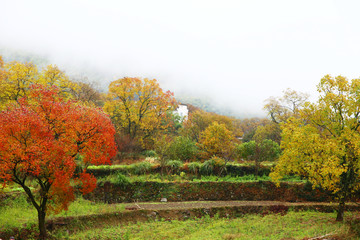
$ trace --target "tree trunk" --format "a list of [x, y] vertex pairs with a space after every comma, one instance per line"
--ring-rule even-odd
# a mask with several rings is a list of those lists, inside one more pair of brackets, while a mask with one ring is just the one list
[[341, 198], [339, 204], [338, 208], [336, 221], [343, 221], [344, 217], [345, 205], [345, 199], [343, 198]]
[[46, 214], [45, 211], [39, 210], [38, 211], [38, 220], [40, 235], [39, 234], [39, 239], [46, 239], [47, 235], [45, 221]]

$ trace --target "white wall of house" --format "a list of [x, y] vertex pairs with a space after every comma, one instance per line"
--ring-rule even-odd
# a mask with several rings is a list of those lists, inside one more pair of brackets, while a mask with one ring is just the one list
[[184, 105], [180, 104], [176, 110], [175, 113], [176, 113], [181, 117], [181, 121], [187, 120], [189, 111], [187, 105]]

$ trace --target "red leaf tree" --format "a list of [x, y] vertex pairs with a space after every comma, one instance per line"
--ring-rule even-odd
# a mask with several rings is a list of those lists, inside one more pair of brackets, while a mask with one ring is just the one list
[[[56, 87], [48, 88], [41, 85], [33, 85], [30, 90], [28, 97], [20, 100], [19, 104], [10, 106], [0, 113], [0, 178], [6, 183], [13, 182], [21, 186], [38, 212], [38, 220], [41, 240], [46, 238], [45, 218], [48, 211], [58, 212], [62, 210], [66, 210], [69, 204], [74, 198], [73, 183], [78, 183], [83, 194], [90, 192], [96, 187], [96, 179], [85, 171], [88, 164], [103, 164], [110, 163], [110, 158], [114, 156], [116, 152], [114, 141], [115, 130], [108, 116], [99, 109], [82, 106], [73, 101], [66, 101], [59, 97], [59, 91]], [[76, 164], [81, 159], [82, 163], [82, 173], [75, 174]], [[30, 189], [30, 184], [37, 187]]]

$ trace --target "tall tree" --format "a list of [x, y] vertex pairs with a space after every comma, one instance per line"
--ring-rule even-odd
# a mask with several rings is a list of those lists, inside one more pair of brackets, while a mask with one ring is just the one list
[[278, 123], [285, 122], [289, 118], [293, 116], [297, 116], [298, 113], [301, 107], [307, 100], [309, 96], [305, 93], [295, 91], [290, 89], [286, 89], [283, 96], [279, 98], [271, 97], [267, 99], [264, 108], [268, 113], [271, 119], [274, 123]]
[[95, 106], [102, 107], [104, 104], [105, 94], [100, 92], [98, 89], [96, 89], [95, 83], [91, 83], [84, 80], [82, 81], [74, 82], [74, 83], [76, 87], [70, 88], [70, 91], [73, 98], [81, 102], [86, 105], [91, 106]]
[[143, 79], [125, 77], [111, 82], [109, 88], [108, 100], [105, 104], [104, 109], [110, 116], [117, 129], [117, 131], [130, 137], [130, 139], [136, 139], [144, 145], [147, 141], [153, 137], [158, 130], [166, 129], [167, 125], [168, 111], [174, 111], [176, 103], [172, 93], [169, 91], [164, 92], [160, 87], [157, 80]]
[[210, 125], [201, 133], [200, 137], [199, 146], [204, 152], [206, 158], [210, 158], [213, 156], [221, 157], [227, 160], [232, 156], [234, 148], [234, 144], [233, 142], [235, 138], [231, 131], [226, 128], [225, 124], [220, 124], [215, 121]]
[[18, 100], [26, 95], [26, 91], [29, 89], [30, 85], [36, 81], [36, 77], [38, 73], [36, 66], [30, 63], [25, 63], [25, 64], [17, 62], [13, 62], [4, 64], [4, 73], [2, 78], [0, 78], [0, 109], [3, 109], [8, 103], [13, 102], [17, 102]]
[[36, 84], [41, 84], [49, 86], [57, 86], [60, 90], [59, 94], [61, 94], [65, 98], [75, 98], [72, 94], [74, 92], [78, 92], [78, 85], [69, 80], [65, 73], [56, 66], [50, 65], [43, 69], [39, 73], [37, 66], [31, 63], [21, 63], [16, 61], [4, 64], [1, 58], [0, 63], [0, 109], [4, 109], [7, 104], [11, 102], [18, 102], [18, 100], [27, 95], [28, 89], [29, 91], [31, 85]]
[[269, 125], [271, 122], [271, 121], [265, 118], [253, 118], [247, 119], [247, 118], [241, 120], [239, 126], [242, 132], [243, 132], [242, 140], [243, 142], [247, 142], [252, 141], [258, 127]]
[[[69, 204], [74, 198], [72, 180], [78, 181], [81, 187], [81, 192], [85, 194], [93, 190], [96, 185], [96, 179], [85, 171], [88, 164], [104, 164], [110, 162], [110, 158], [114, 156], [116, 151], [114, 141], [115, 130], [109, 118], [99, 109], [84, 107], [72, 101], [67, 101], [59, 97], [61, 91], [56, 87], [46, 87], [42, 85], [31, 85], [26, 98], [20, 98], [17, 104], [13, 104], [0, 113], [0, 178], [6, 182], [14, 182], [22, 187], [37, 211], [40, 234], [41, 239], [46, 238], [45, 218], [48, 212], [52, 211], [56, 213], [67, 208]], [[74, 176], [76, 164], [74, 160], [80, 156], [83, 160], [84, 169], [78, 176]], [[36, 186], [34, 191], [28, 186]]]
[[241, 157], [249, 160], [253, 160], [255, 163], [255, 175], [258, 176], [258, 172], [260, 167], [261, 162], [268, 161], [274, 161], [278, 159], [280, 155], [281, 151], [280, 147], [276, 142], [269, 139], [263, 139], [265, 140], [257, 141], [251, 141], [240, 144], [237, 148], [238, 153]]
[[243, 134], [240, 124], [240, 120], [234, 118], [221, 115], [215, 113], [207, 112], [200, 110], [196, 110], [190, 114], [188, 119], [183, 123], [183, 128], [181, 131], [181, 135], [186, 136], [197, 142], [200, 140], [200, 136], [203, 131], [210, 125], [215, 122], [222, 124], [225, 124], [226, 128], [231, 131], [234, 136], [242, 136]]
[[345, 206], [345, 202], [351, 198], [355, 190], [359, 189], [360, 185], [360, 134], [359, 130], [360, 122], [360, 79], [353, 79], [350, 83], [346, 78], [341, 76], [333, 77], [326, 75], [321, 81], [318, 86], [319, 98], [317, 102], [312, 104], [307, 103], [303, 109], [299, 111], [299, 117], [290, 119], [282, 128], [282, 140], [281, 145], [284, 150], [274, 171], [271, 176], [274, 180], [278, 181], [285, 175], [291, 173], [307, 177], [314, 186], [319, 186], [333, 192], [339, 201], [337, 220], [342, 222]]

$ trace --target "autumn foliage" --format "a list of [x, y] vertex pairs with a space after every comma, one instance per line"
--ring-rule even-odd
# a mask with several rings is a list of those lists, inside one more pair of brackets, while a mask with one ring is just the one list
[[104, 109], [110, 116], [117, 129], [117, 132], [128, 136], [132, 140], [134, 139], [144, 146], [153, 141], [157, 131], [166, 129], [168, 127], [167, 120], [169, 117], [167, 113], [175, 109], [175, 99], [170, 91], [163, 92], [156, 80], [133, 78], [125, 77], [111, 82], [109, 88], [108, 100], [105, 104]]
[[[99, 109], [82, 106], [73, 101], [65, 100], [59, 96], [59, 87], [48, 87], [32, 84], [29, 89], [26, 98], [20, 98], [17, 104], [13, 104], [0, 113], [0, 166], [1, 170], [0, 177], [6, 183], [13, 182], [21, 186], [38, 212], [39, 226], [42, 238], [46, 235], [45, 226], [45, 216], [49, 211], [58, 212], [67, 208], [69, 204], [74, 198], [74, 190], [72, 182], [78, 182], [82, 193], [85, 194], [92, 191], [96, 186], [96, 179], [85, 171], [88, 164], [103, 164], [110, 163], [110, 158], [114, 156], [116, 152], [114, 141], [115, 130], [108, 116]], [[75, 177], [76, 159], [81, 159], [84, 169]], [[36, 186], [33, 191], [29, 185]]]
[[99, 99], [99, 95], [89, 84], [71, 81], [69, 77], [55, 65], [49, 65], [40, 71], [38, 70], [37, 66], [32, 63], [10, 62], [5, 64], [0, 57], [0, 109], [4, 109], [6, 105], [13, 102], [18, 102], [23, 97], [27, 96], [31, 85], [36, 84], [44, 85], [49, 87], [54, 86], [58, 87], [58, 93], [65, 99], [73, 99], [80, 100], [84, 105], [84, 103], [88, 105], [89, 102], [93, 102]]
[[319, 98], [316, 103], [306, 103], [303, 109], [299, 110], [297, 118], [290, 118], [287, 123], [282, 126], [282, 140], [281, 145], [284, 150], [274, 171], [271, 176], [274, 180], [279, 181], [285, 174], [294, 174], [306, 177], [315, 186], [319, 186], [333, 192], [337, 197], [339, 202], [339, 206], [337, 220], [342, 220], [346, 202], [351, 198], [354, 192], [360, 189], [360, 131], [360, 79], [354, 79], [350, 82], [346, 78], [341, 76], [333, 77], [326, 75], [321, 81], [318, 86]]
[[229, 158], [233, 154], [234, 148], [234, 137], [231, 131], [226, 128], [225, 124], [219, 124], [218, 122], [214, 122], [206, 128], [201, 134], [199, 143], [200, 149], [202, 149], [204, 153], [204, 158], [210, 158], [214, 156], [225, 158]]

